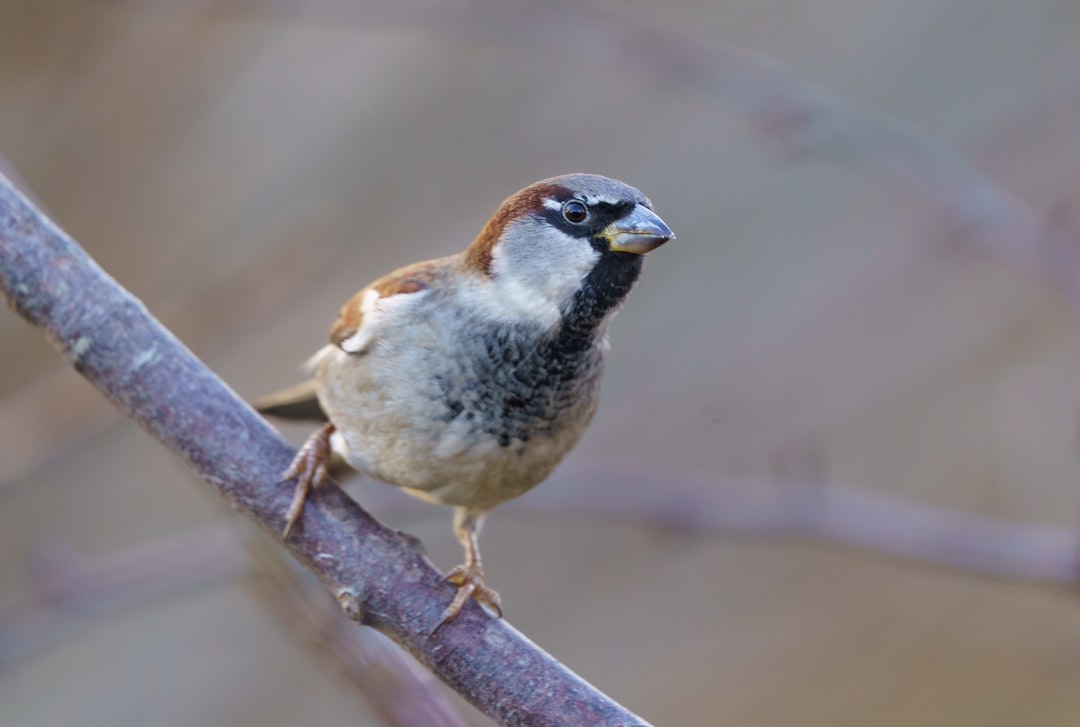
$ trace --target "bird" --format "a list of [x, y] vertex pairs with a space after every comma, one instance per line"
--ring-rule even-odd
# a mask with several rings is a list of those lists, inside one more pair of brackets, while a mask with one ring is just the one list
[[364, 287], [344, 304], [329, 331], [329, 342], [306, 363], [311, 379], [256, 402], [256, 409], [271, 417], [325, 421], [303, 444], [282, 479], [297, 481], [282, 532], [287, 539], [301, 516], [308, 493], [325, 479], [334, 455], [355, 469], [425, 501], [454, 508], [453, 532], [465, 551], [465, 560], [444, 578], [458, 588], [435, 629], [453, 620], [471, 597], [502, 617], [501, 596], [485, 584], [478, 535], [486, 516], [495, 506], [525, 493], [545, 479], [576, 444], [595, 413], [607, 353], [609, 325], [642, 273], [644, 255], [676, 237], [645, 195], [626, 183], [600, 175], [575, 173], [535, 182], [507, 198], [463, 252], [402, 267]]

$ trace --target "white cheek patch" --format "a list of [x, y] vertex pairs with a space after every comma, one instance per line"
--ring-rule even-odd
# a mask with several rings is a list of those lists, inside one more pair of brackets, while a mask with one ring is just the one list
[[493, 249], [492, 268], [494, 282], [493, 291], [498, 298], [497, 305], [491, 309], [500, 311], [502, 318], [534, 320], [547, 327], [554, 326], [560, 319], [559, 307], [541, 292], [526, 284], [513, 274], [505, 256], [498, 245]]
[[499, 291], [500, 309], [503, 313], [503, 317], [513, 320], [522, 319], [535, 321], [546, 327], [551, 327], [558, 323], [560, 316], [559, 308], [545, 297], [514, 278], [504, 277], [497, 283]]
[[365, 292], [361, 302], [361, 323], [357, 331], [339, 344], [340, 349], [350, 354], [359, 354], [367, 349], [378, 332], [382, 330], [386, 323], [402, 312], [402, 310], [415, 304], [427, 294], [427, 290], [398, 294], [382, 297], [373, 288]]
[[525, 249], [511, 255], [504, 247], [502, 241], [494, 247], [491, 267], [494, 283], [490, 292], [496, 299], [491, 309], [499, 311], [502, 319], [533, 321], [545, 327], [554, 327], [561, 319], [561, 306], [580, 287], [581, 281], [600, 256], [578, 240], [548, 229], [543, 236], [529, 239], [526, 235], [519, 241]]

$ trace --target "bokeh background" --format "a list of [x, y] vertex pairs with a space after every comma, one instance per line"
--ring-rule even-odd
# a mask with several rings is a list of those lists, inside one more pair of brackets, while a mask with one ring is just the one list
[[[1075, 725], [1080, 721], [1080, 595], [1071, 587], [1079, 502], [1080, 334], [1071, 242], [1080, 182], [1080, 5], [1073, 0], [768, 0], [502, 4], [247, 0], [0, 0], [0, 155], [53, 218], [245, 397], [293, 383], [343, 301], [366, 282], [403, 263], [461, 250], [505, 196], [535, 179], [579, 169], [617, 176], [645, 190], [679, 238], [650, 257], [647, 274], [616, 323], [604, 399], [591, 431], [553, 480], [492, 516], [482, 538], [487, 570], [513, 624], [609, 694], [660, 726]], [[27, 324], [4, 311], [0, 324], [0, 725], [382, 724], [347, 678], [263, 602], [221, 504], [144, 433], [111, 410]], [[440, 568], [459, 562], [448, 511], [410, 501], [378, 483], [357, 483], [354, 495], [391, 525], [419, 536]], [[488, 722], [458, 702], [470, 725]]]

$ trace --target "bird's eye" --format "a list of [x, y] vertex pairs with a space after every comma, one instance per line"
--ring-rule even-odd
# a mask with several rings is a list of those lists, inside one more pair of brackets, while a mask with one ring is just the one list
[[588, 210], [584, 204], [575, 200], [573, 200], [566, 203], [562, 209], [562, 214], [567, 221], [574, 224], [578, 224], [584, 221], [588, 215]]

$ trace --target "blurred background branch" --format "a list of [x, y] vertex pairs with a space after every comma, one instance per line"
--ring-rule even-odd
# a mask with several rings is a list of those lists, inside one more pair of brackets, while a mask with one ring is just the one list
[[259, 602], [270, 607], [285, 628], [293, 629], [310, 644], [319, 658], [337, 666], [344, 677], [356, 687], [382, 722], [393, 727], [460, 727], [466, 724], [443, 694], [435, 688], [433, 677], [373, 629], [359, 628], [341, 615], [340, 608], [317, 581], [306, 579], [269, 540], [232, 523], [216, 529], [148, 542], [123, 552], [87, 559], [60, 542], [35, 555], [30, 564], [33, 588], [0, 605], [0, 671], [69, 636], [93, 621], [168, 598], [177, 599], [196, 589], [216, 586], [241, 577], [257, 576], [251, 584], [260, 592]]
[[937, 212], [945, 223], [976, 244], [1020, 264], [1058, 284], [1080, 311], [1080, 248], [1074, 232], [1034, 210], [990, 179], [948, 144], [878, 110], [871, 109], [807, 79], [762, 56], [705, 43], [619, 8], [582, 0], [554, 0], [541, 5], [520, 0], [462, 0], [452, 3], [349, 3], [336, 0], [314, 0], [298, 4], [273, 0], [226, 0], [207, 5], [195, 0], [137, 0], [134, 4], [158, 9], [196, 7], [254, 15], [283, 14], [293, 21], [352, 22], [363, 28], [382, 25], [421, 27], [483, 43], [502, 45], [547, 54], [560, 54], [610, 68], [613, 73], [650, 81], [668, 90], [679, 89], [704, 95], [722, 111], [739, 117], [769, 148], [791, 157], [816, 157], [847, 164], [892, 184]]

